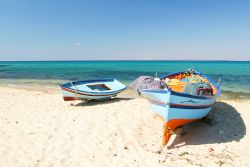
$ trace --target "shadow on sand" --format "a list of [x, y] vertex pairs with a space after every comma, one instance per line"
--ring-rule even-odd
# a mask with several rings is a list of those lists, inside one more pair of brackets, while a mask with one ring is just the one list
[[223, 102], [217, 102], [211, 111], [208, 116], [201, 120], [188, 124], [184, 126], [184, 134], [180, 136], [178, 135], [173, 142], [170, 147], [174, 148], [175, 147], [180, 147], [179, 144], [186, 143], [183, 145], [198, 145], [205, 144], [220, 143], [224, 143], [234, 141], [238, 141], [243, 138], [246, 133], [246, 128], [243, 120], [240, 115], [233, 106]]
[[117, 98], [113, 98], [98, 100], [82, 101], [81, 101], [73, 106], [93, 106], [103, 104], [107, 104], [114, 103], [118, 102], [123, 101], [133, 100], [135, 98], [130, 98], [116, 97]]

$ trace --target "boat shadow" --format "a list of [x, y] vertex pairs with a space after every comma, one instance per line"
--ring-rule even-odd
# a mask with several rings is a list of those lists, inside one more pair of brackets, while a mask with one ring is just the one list
[[226, 103], [222, 102], [217, 102], [211, 111], [206, 117], [201, 120], [183, 126], [184, 131], [184, 135], [177, 135], [173, 143], [169, 147], [172, 148], [180, 147], [184, 145], [199, 145], [204, 144], [221, 143], [225, 143], [233, 141], [238, 141], [243, 138], [246, 133], [246, 127], [243, 120], [241, 116], [234, 107]]
[[109, 104], [118, 102], [123, 101], [127, 101], [135, 99], [133, 98], [117, 97], [116, 98], [106, 99], [96, 100], [82, 101], [74, 105], [75, 106], [93, 106], [103, 104]]

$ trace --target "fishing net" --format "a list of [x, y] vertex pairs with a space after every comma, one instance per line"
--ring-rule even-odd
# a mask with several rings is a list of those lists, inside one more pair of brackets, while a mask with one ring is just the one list
[[202, 82], [190, 83], [189, 81], [189, 83], [185, 85], [183, 92], [184, 93], [194, 95], [205, 95], [210, 96], [212, 95], [212, 91], [211, 87], [209, 83]]
[[189, 77], [189, 81], [193, 83], [198, 83], [203, 82], [202, 77], [201, 77], [198, 75], [192, 75]]
[[154, 90], [167, 88], [167, 86], [164, 81], [159, 80], [155, 80], [155, 78], [150, 76], [141, 76], [138, 78], [129, 85], [131, 87], [137, 90], [142, 89], [154, 89]]

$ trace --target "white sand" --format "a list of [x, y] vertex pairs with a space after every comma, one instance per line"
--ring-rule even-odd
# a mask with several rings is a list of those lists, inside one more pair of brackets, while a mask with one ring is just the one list
[[119, 98], [108, 102], [90, 103], [78, 103], [78, 106], [71, 106], [69, 102], [64, 102], [59, 91], [31, 91], [22, 89], [6, 88], [1, 87], [0, 92], [0, 167], [48, 167], [53, 166], [57, 167], [70, 166], [74, 167], [89, 166], [112, 166], [116, 167], [125, 166], [148, 166], [152, 167], [161, 166], [249, 166], [250, 160], [250, 137], [249, 133], [250, 121], [250, 101], [222, 101], [217, 103], [214, 110], [209, 114], [208, 119], [200, 121], [184, 126], [185, 135], [172, 137], [172, 141], [168, 146], [161, 149], [161, 130], [162, 122], [153, 113], [150, 109], [150, 105], [147, 100], [140, 98], [134, 99], [122, 94]]

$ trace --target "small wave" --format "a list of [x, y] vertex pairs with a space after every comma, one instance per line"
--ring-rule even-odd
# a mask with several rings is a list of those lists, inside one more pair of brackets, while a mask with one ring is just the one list
[[11, 66], [9, 65], [0, 65], [0, 68], [5, 67]]

